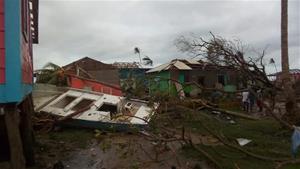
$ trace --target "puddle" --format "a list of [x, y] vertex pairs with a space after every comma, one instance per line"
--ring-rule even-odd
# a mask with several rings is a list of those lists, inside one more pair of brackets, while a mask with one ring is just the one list
[[[65, 168], [76, 169], [140, 169], [138, 168], [147, 169], [171, 169], [172, 167], [181, 168], [193, 168], [194, 164], [192, 162], [177, 156], [173, 149], [178, 147], [178, 145], [174, 145], [158, 146], [155, 143], [151, 142], [140, 136], [134, 135], [115, 135], [113, 136], [106, 136], [102, 139], [93, 141], [89, 147], [85, 149], [72, 152], [70, 156], [65, 160], [63, 162]], [[166, 147], [173, 147], [171, 149]]]

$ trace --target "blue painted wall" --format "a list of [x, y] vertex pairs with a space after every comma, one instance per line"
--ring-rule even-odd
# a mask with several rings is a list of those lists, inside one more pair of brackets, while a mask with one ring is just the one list
[[5, 0], [4, 12], [5, 16], [5, 35], [6, 69], [6, 81], [4, 85], [0, 85], [0, 103], [17, 103], [22, 101], [26, 95], [32, 91], [32, 85], [24, 84], [22, 82], [22, 53], [21, 42], [22, 38], [21, 27], [21, 0]]

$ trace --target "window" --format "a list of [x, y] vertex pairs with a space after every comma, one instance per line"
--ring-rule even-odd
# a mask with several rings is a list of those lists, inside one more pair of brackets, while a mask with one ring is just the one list
[[218, 75], [218, 83], [222, 84], [224, 87], [225, 83], [225, 76], [223, 75]]
[[118, 111], [117, 105], [107, 104], [108, 103], [103, 103], [103, 104], [98, 110], [98, 111], [102, 111], [109, 112], [110, 114], [110, 118], [113, 119], [118, 112], [117, 109]]
[[74, 111], [79, 111], [79, 110], [87, 108], [87, 106], [91, 106], [91, 105], [94, 101], [95, 100], [87, 99], [83, 99], [71, 109]]
[[197, 83], [203, 86], [204, 86], [205, 82], [205, 77], [203, 76], [199, 76], [197, 80]]
[[103, 111], [110, 112], [114, 114], [118, 113], [117, 112], [117, 106], [115, 105], [104, 103], [103, 104], [98, 110], [99, 111]]
[[185, 73], [184, 82], [190, 82], [191, 81], [190, 76], [191, 75], [187, 72]]
[[76, 97], [70, 96], [66, 96], [53, 105], [55, 107], [60, 108], [64, 108], [76, 99]]

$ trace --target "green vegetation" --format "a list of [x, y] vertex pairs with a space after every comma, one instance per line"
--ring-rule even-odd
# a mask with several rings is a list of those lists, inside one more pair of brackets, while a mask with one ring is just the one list
[[35, 71], [37, 76], [36, 84], [37, 83], [44, 83], [56, 85], [61, 86], [66, 86], [67, 84], [67, 80], [65, 75], [64, 74], [64, 69], [61, 67], [53, 63], [49, 62], [42, 68], [44, 69], [37, 70]]
[[[193, 131], [200, 133], [209, 134], [202, 126], [205, 125], [217, 134], [220, 135], [224, 135], [227, 140], [231, 143], [236, 143], [236, 138], [245, 138], [253, 141], [243, 147], [247, 151], [266, 157], [275, 158], [290, 158], [290, 146], [291, 142], [290, 140], [291, 132], [283, 129], [281, 127], [277, 122], [272, 119], [264, 119], [257, 121], [241, 119], [235, 119], [236, 124], [231, 124], [226, 120], [221, 120], [218, 118], [211, 118], [204, 114], [207, 112], [202, 112], [197, 114], [198, 120], [189, 121], [186, 125], [194, 129]], [[212, 146], [196, 145], [199, 146], [210, 154], [225, 168], [234, 168], [236, 164], [241, 168], [245, 169], [274, 168], [274, 162], [262, 160], [255, 158], [249, 156], [239, 151], [228, 147], [229, 146], [222, 145]]]
[[[194, 138], [200, 138], [211, 137], [216, 138], [213, 140], [219, 140], [213, 135], [221, 136], [226, 142], [242, 148], [247, 151], [263, 157], [278, 159], [291, 159], [291, 141], [290, 139], [292, 132], [288, 130], [283, 129], [278, 122], [270, 118], [266, 118], [259, 120], [247, 120], [233, 117], [229, 117], [237, 123], [233, 124], [229, 123], [228, 116], [224, 115], [215, 115], [208, 111], [194, 112], [188, 112], [184, 110], [177, 109], [176, 113], [181, 114], [181, 119], [175, 120], [172, 121], [172, 125], [179, 126], [183, 125], [186, 131], [190, 131]], [[276, 166], [277, 162], [259, 159], [248, 155], [238, 150], [228, 146], [219, 141], [217, 144], [195, 143], [195, 146], [207, 152], [211, 156], [225, 169], [237, 168], [238, 167], [244, 169], [270, 169]], [[182, 155], [189, 158], [200, 161], [207, 158], [204, 155], [191, 146], [187, 145], [182, 148]], [[253, 141], [242, 147], [238, 145], [236, 139], [239, 138], [245, 138]], [[287, 169], [294, 169], [298, 165], [289, 165], [284, 167]], [[167, 123], [166, 119], [163, 114], [161, 119], [163, 123]], [[209, 132], [206, 128], [210, 130]]]

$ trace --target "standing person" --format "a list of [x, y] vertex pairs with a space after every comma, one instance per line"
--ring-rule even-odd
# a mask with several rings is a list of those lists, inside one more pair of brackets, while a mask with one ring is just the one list
[[262, 112], [263, 110], [262, 102], [263, 104], [262, 96], [262, 92], [260, 88], [257, 92], [257, 99], [256, 103], [259, 109], [259, 112]]
[[249, 101], [249, 112], [251, 113], [253, 109], [255, 102], [255, 96], [254, 92], [253, 94], [254, 90], [251, 90], [249, 93], [248, 97]]
[[243, 110], [248, 112], [249, 108], [249, 104], [248, 100], [249, 92], [248, 91], [244, 91], [243, 93], [242, 91], [242, 98]]

